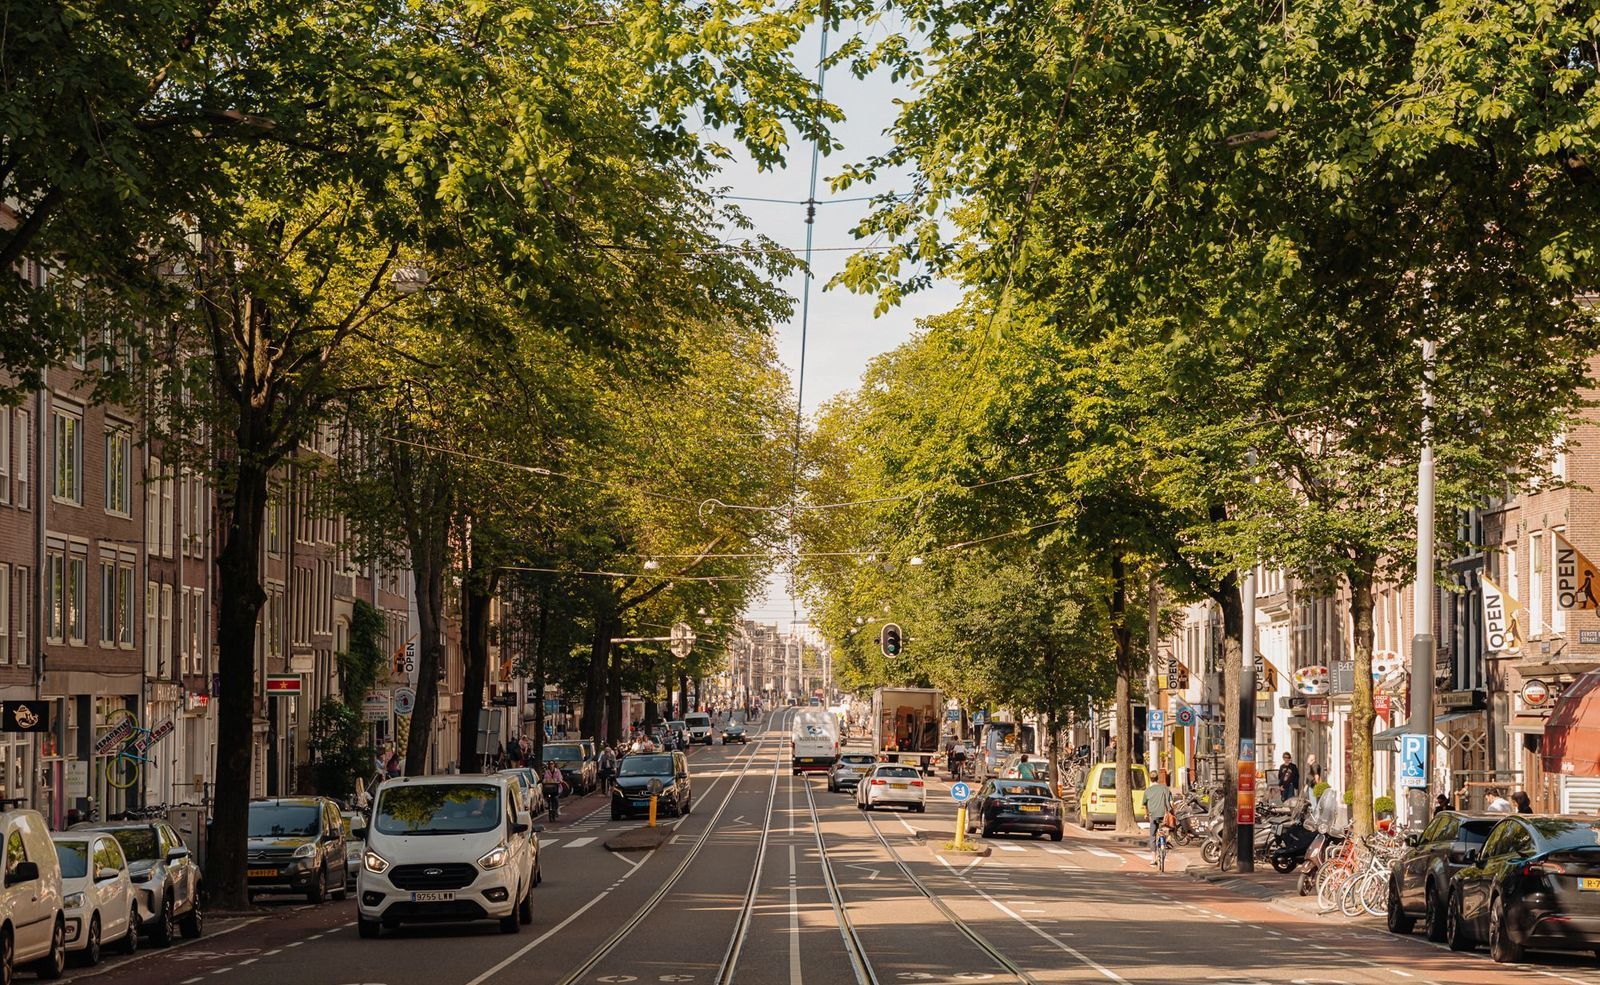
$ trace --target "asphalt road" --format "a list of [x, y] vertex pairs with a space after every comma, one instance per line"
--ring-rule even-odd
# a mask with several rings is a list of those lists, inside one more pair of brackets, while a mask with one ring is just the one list
[[797, 778], [787, 770], [787, 711], [778, 711], [766, 731], [745, 747], [700, 747], [692, 753], [695, 807], [663, 848], [642, 856], [612, 855], [601, 844], [608, 834], [639, 822], [613, 822], [598, 795], [568, 804], [562, 819], [541, 834], [545, 882], [535, 892], [535, 921], [516, 935], [502, 935], [493, 927], [403, 929], [374, 941], [357, 939], [352, 903], [280, 904], [251, 919], [213, 920], [207, 938], [163, 951], [148, 950], [69, 975], [101, 985], [533, 985], [549, 983], [670, 982], [778, 985], [911, 982], [1236, 983], [1240, 985], [1485, 985], [1563, 982], [1600, 985], [1600, 968], [1590, 956], [1539, 956], [1527, 966], [1495, 966], [1483, 953], [1457, 954], [1417, 938], [1395, 938], [1374, 924], [1330, 920], [1173, 873], [1156, 875], [1139, 852], [1073, 828], [1063, 843], [996, 837], [989, 858], [949, 855], [940, 848], [953, 830], [954, 810], [944, 783], [930, 784], [928, 814], [861, 813], [848, 795], [827, 793], [821, 777]]

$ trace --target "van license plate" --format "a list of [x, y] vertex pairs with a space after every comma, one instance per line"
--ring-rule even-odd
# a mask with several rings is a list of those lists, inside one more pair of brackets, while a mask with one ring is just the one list
[[248, 877], [266, 877], [268, 878], [275, 877], [279, 874], [276, 869], [268, 868], [254, 868], [246, 870]]
[[426, 891], [412, 893], [412, 902], [436, 902], [453, 901], [456, 895], [454, 892], [446, 891]]
[[1583, 891], [1600, 891], [1600, 877], [1583, 877], [1579, 879], [1579, 889]]

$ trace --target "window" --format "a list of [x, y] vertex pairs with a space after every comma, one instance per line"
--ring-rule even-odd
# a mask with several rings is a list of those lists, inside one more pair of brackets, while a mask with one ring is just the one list
[[117, 569], [114, 559], [103, 559], [99, 562], [100, 584], [98, 640], [102, 645], [115, 645], [116, 639], [118, 590], [117, 589]]
[[11, 503], [11, 485], [10, 478], [12, 457], [11, 442], [12, 428], [11, 411], [6, 408], [0, 408], [0, 503]]
[[279, 555], [283, 553], [284, 506], [281, 491], [278, 487], [273, 487], [269, 493], [269, 502], [267, 514], [267, 545], [269, 553]]
[[[9, 565], [0, 564], [0, 664], [9, 664], [11, 660], [11, 582]], [[17, 620], [22, 621], [26, 616], [19, 610]]]
[[52, 494], [55, 499], [77, 505], [82, 504], [83, 425], [81, 414], [59, 409], [53, 412], [53, 449]]
[[164, 557], [170, 558], [175, 556], [175, 476], [168, 474], [162, 476], [160, 483], [161, 494], [160, 537], [161, 552]]
[[119, 426], [108, 426], [105, 435], [105, 471], [104, 476], [105, 508], [107, 512], [123, 516], [131, 516], [131, 458], [132, 454], [131, 433], [127, 428]]
[[185, 476], [183, 484], [184, 503], [182, 552], [186, 555], [203, 556], [206, 530], [207, 526], [206, 493], [204, 483], [200, 476], [190, 473]]
[[[1567, 627], [1567, 612], [1561, 608], [1560, 600], [1559, 581], [1557, 581], [1557, 590], [1552, 592], [1550, 627], [1553, 634], [1563, 634]], [[1557, 558], [1559, 551], [1560, 537], [1564, 536], [1566, 527], [1552, 527], [1551, 548], [1551, 558], [1550, 571], [1558, 573]]]
[[84, 644], [86, 637], [87, 603], [87, 558], [84, 553], [75, 550], [68, 559], [67, 576], [68, 628], [68, 641], [75, 644]]
[[31, 416], [30, 411], [19, 409], [14, 412], [15, 424], [15, 439], [12, 445], [14, 467], [12, 471], [16, 484], [16, 504], [23, 509], [29, 509], [29, 498], [31, 431]]
[[134, 644], [133, 622], [135, 609], [135, 591], [134, 562], [130, 557], [120, 560], [118, 565], [117, 606], [118, 645], [125, 649], [132, 649]]
[[57, 542], [47, 547], [46, 560], [46, 590], [48, 598], [48, 607], [46, 615], [46, 641], [57, 644], [64, 642], [67, 621], [66, 586], [66, 558], [64, 545]]
[[158, 643], [158, 666], [163, 676], [171, 665], [172, 649], [173, 589], [170, 584], [161, 584], [161, 603], [159, 629], [160, 637]]
[[30, 641], [28, 634], [29, 619], [28, 614], [33, 611], [32, 586], [30, 569], [26, 566], [15, 566], [13, 573], [13, 581], [16, 591], [16, 604], [12, 610], [17, 616], [12, 620], [14, 627], [14, 638], [13, 659], [19, 665], [27, 665], [30, 661], [29, 649]]
[[145, 646], [145, 657], [147, 670], [153, 674], [157, 672], [157, 653], [158, 631], [157, 624], [159, 605], [159, 584], [150, 580], [147, 584], [145, 604], [145, 621], [146, 625]]
[[7, 837], [6, 844], [6, 856], [5, 861], [7, 881], [9, 881], [17, 865], [28, 860], [20, 828], [13, 828]]
[[162, 471], [162, 460], [153, 456], [149, 459], [145, 490], [145, 539], [148, 550], [156, 552], [159, 544], [160, 528], [160, 502], [159, 477]]
[[1501, 587], [1514, 599], [1521, 601], [1520, 580], [1520, 574], [1518, 566], [1518, 553], [1514, 546], [1507, 548], [1504, 573], [1507, 583]]
[[1526, 605], [1531, 624], [1528, 628], [1528, 637], [1536, 637], [1542, 634], [1544, 555], [1543, 548], [1543, 537], [1541, 533], [1530, 533], [1529, 538], [1529, 555], [1530, 565], [1528, 591], [1529, 593]]

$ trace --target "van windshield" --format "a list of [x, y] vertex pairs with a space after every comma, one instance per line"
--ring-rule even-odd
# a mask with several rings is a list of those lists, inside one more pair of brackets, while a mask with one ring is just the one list
[[710, 717], [704, 714], [692, 714], [686, 717], [685, 722], [692, 727], [708, 727], [710, 724]]
[[[1098, 784], [1099, 789], [1116, 789], [1116, 768], [1105, 768], [1101, 773]], [[1142, 790], [1146, 788], [1147, 782], [1147, 774], [1141, 769], [1131, 770], [1132, 786], [1134, 790]]]
[[580, 746], [573, 744], [565, 745], [549, 745], [544, 748], [543, 757], [544, 761], [565, 762], [577, 762], [583, 759], [583, 752]]
[[504, 815], [498, 789], [493, 785], [468, 783], [450, 784], [441, 783], [410, 786], [386, 785], [381, 789], [374, 817], [375, 830], [385, 834], [408, 835], [446, 835], [476, 833], [496, 829]]

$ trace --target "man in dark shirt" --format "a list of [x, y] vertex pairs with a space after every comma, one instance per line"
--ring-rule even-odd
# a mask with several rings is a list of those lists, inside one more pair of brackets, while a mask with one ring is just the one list
[[1281, 800], [1286, 801], [1291, 799], [1297, 794], [1300, 784], [1300, 778], [1299, 769], [1293, 761], [1290, 752], [1284, 752], [1282, 759], [1282, 764], [1278, 771], [1278, 783], [1280, 790]]

